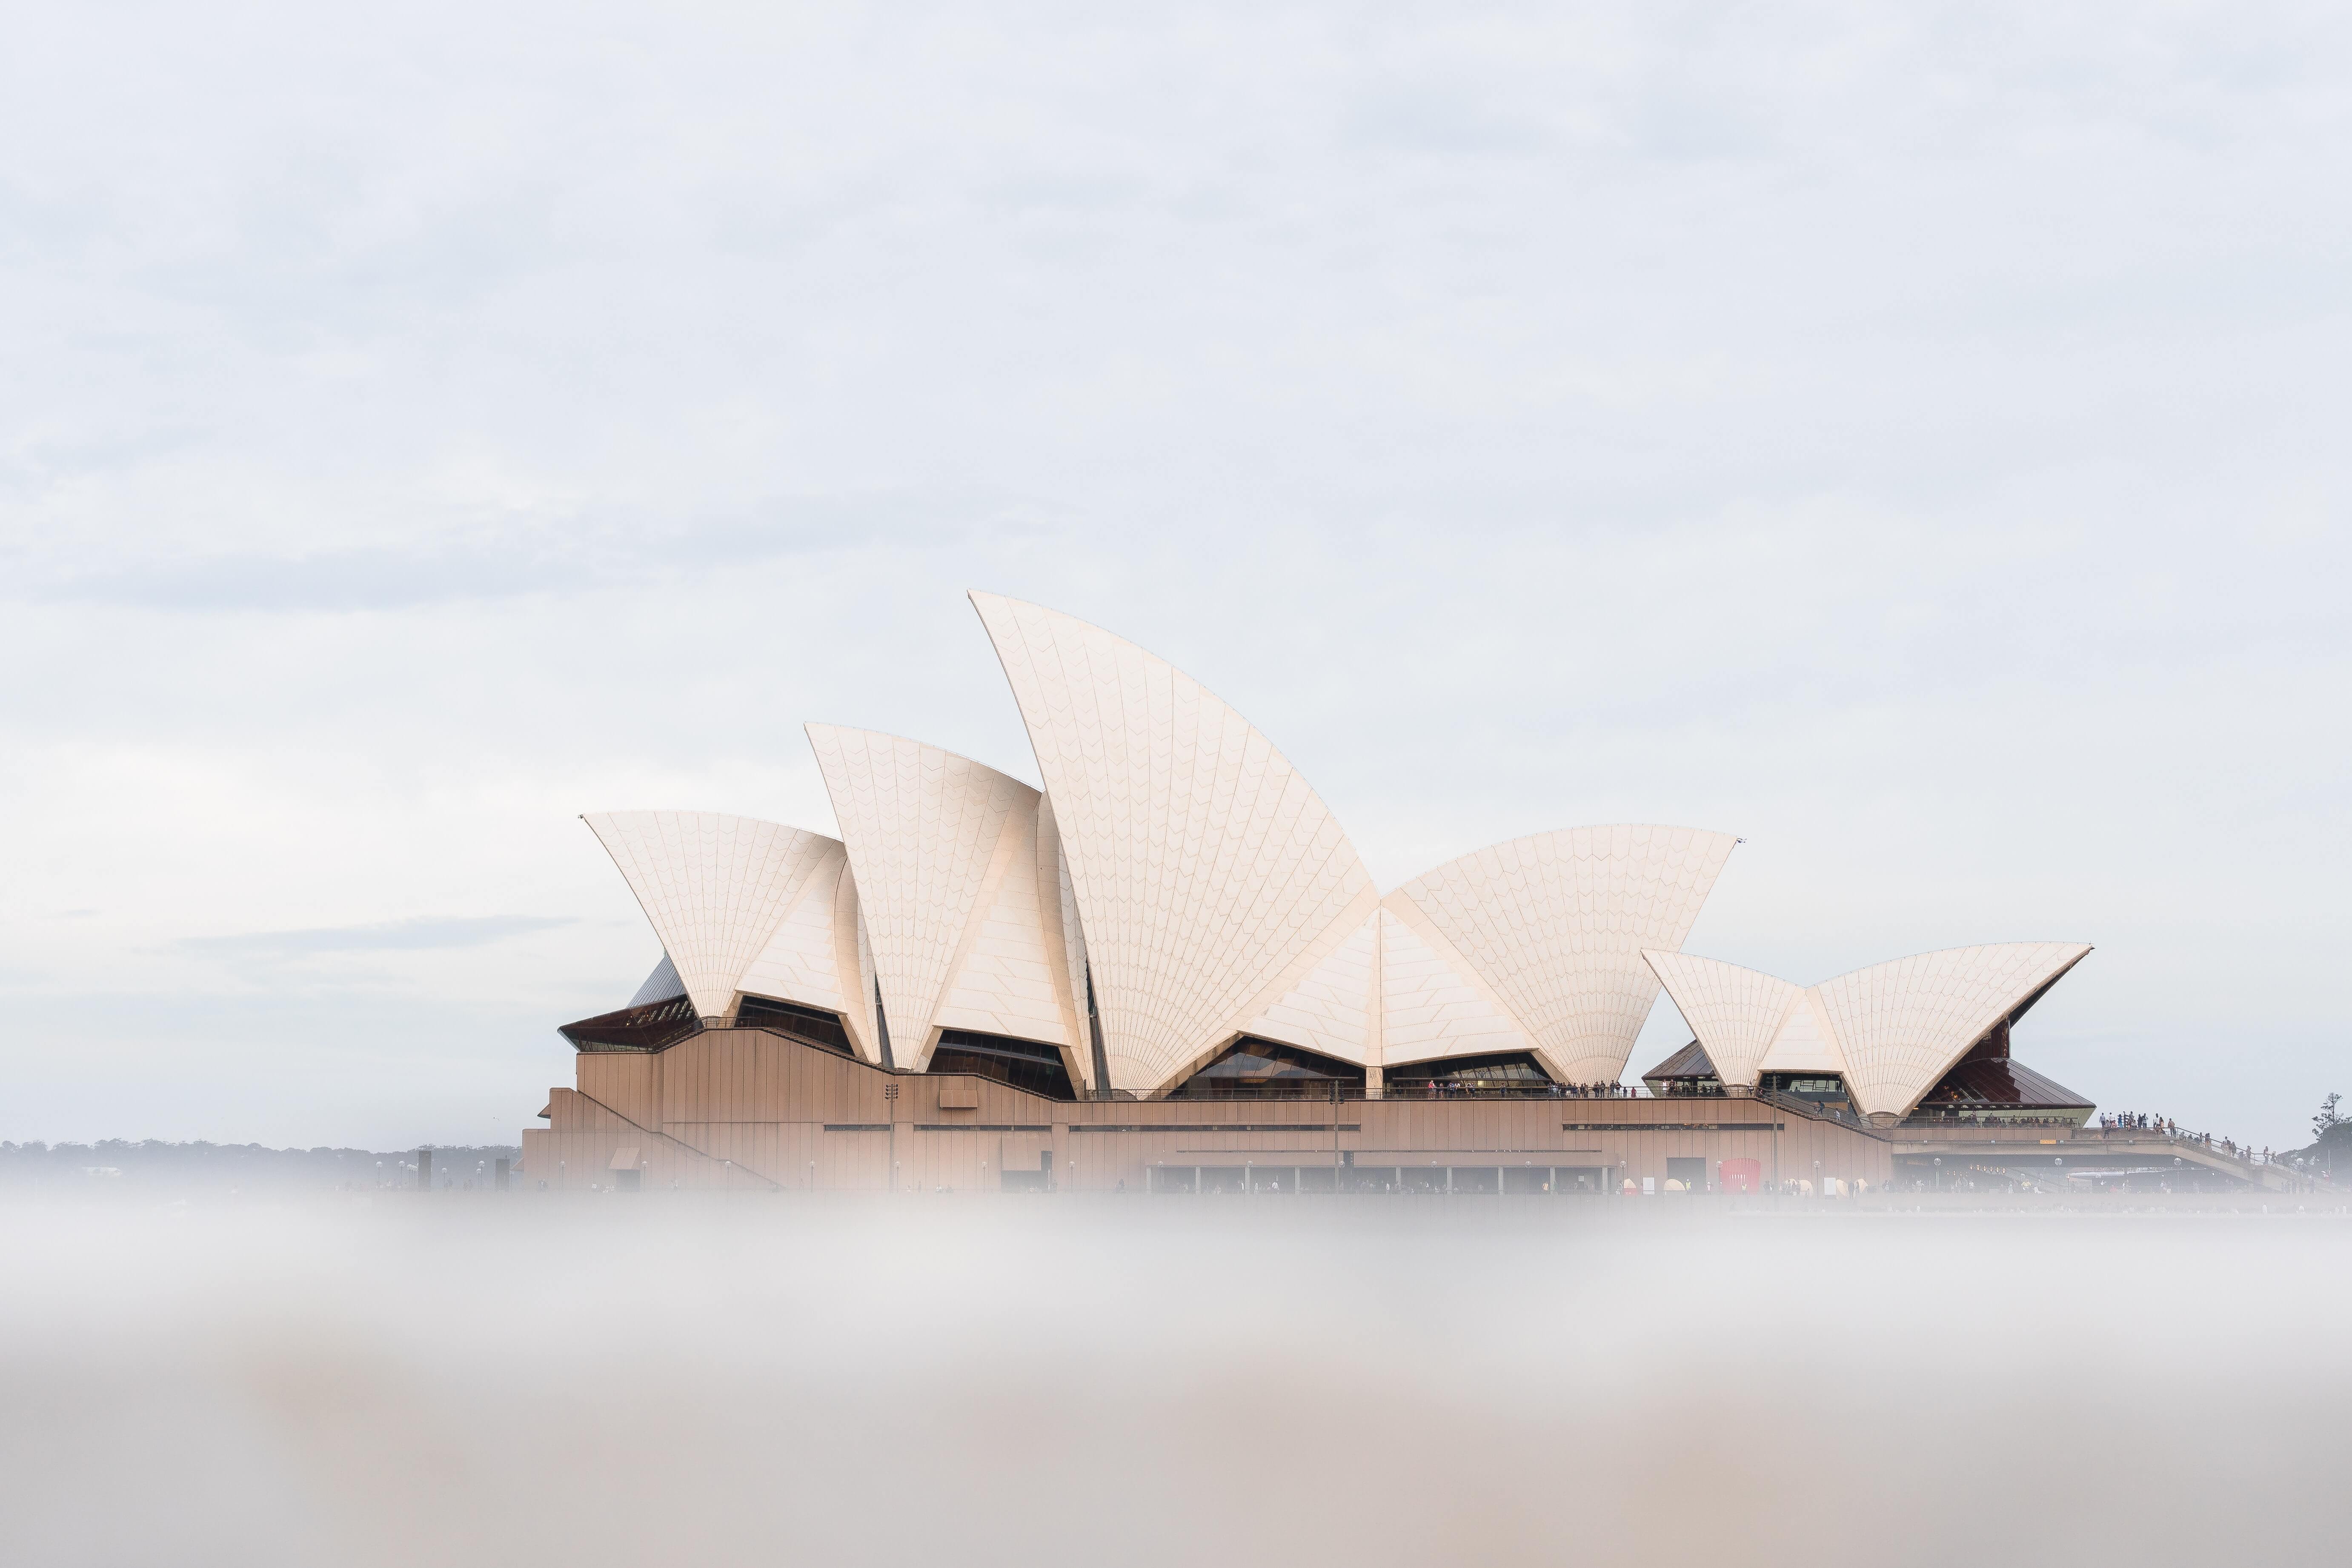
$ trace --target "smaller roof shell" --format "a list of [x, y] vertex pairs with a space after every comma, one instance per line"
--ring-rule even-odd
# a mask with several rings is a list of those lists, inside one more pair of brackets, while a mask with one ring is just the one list
[[1661, 825], [1621, 824], [1563, 829], [1495, 844], [1439, 866], [1405, 884], [1383, 902], [1392, 910], [1408, 903], [1482, 981], [1556, 1070], [1572, 1083], [1619, 1079], [1659, 991], [1659, 978], [1643, 958], [1645, 950], [1678, 950], [1738, 840], [1730, 835]]
[[589, 814], [583, 818], [604, 845], [637, 899], [698, 1015], [723, 1016], [732, 1005], [740, 977], [760, 952], [797, 895], [840, 847], [838, 840], [782, 825], [720, 813], [634, 811]]
[[1938, 950], [1866, 967], [1801, 991], [1788, 982], [1717, 961], [1673, 952], [1644, 953], [1727, 1083], [1753, 1084], [1766, 1071], [1833, 1071], [1843, 1075], [1862, 1112], [1886, 1120], [1908, 1114], [1927, 1092], [1996, 1027], [2016, 1019], [2092, 949], [2087, 943], [2014, 942]]

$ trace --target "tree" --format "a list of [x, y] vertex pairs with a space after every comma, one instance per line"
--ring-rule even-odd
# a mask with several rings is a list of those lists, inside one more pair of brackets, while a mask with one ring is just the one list
[[2347, 1119], [2337, 1112], [2341, 1097], [2339, 1093], [2332, 1092], [2325, 1098], [2319, 1112], [2314, 1117], [2313, 1123], [2315, 1142], [2325, 1141], [2332, 1128], [2345, 1124]]

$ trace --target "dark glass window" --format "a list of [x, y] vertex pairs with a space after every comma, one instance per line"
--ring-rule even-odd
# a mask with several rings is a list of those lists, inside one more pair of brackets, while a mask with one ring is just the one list
[[656, 1051], [698, 1032], [701, 1024], [689, 997], [680, 996], [639, 1006], [631, 1007], [560, 1026], [558, 1031], [580, 1051]]
[[1401, 1066], [1388, 1069], [1384, 1077], [1391, 1089], [1409, 1093], [1419, 1088], [1444, 1093], [1520, 1093], [1546, 1089], [1552, 1082], [1528, 1053], [1517, 1052], [1458, 1058]]
[[945, 1029], [933, 1053], [927, 1071], [932, 1074], [967, 1074], [985, 1078], [1055, 1100], [1072, 1100], [1076, 1098], [1062, 1055], [1056, 1047], [1038, 1042], [971, 1031]]
[[1708, 1055], [1696, 1039], [1641, 1076], [1655, 1095], [1701, 1095], [1719, 1094], [1723, 1087]]
[[746, 994], [738, 1008], [737, 1020], [740, 1025], [769, 1028], [845, 1055], [856, 1055], [839, 1016], [834, 1012]]
[[1366, 1081], [1363, 1068], [1286, 1045], [1244, 1037], [1173, 1091], [1171, 1098], [1213, 1098], [1220, 1094], [1244, 1091], [1256, 1095], [1294, 1095], [1304, 1098], [1328, 1098], [1334, 1084], [1360, 1091]]
[[1842, 1078], [1835, 1075], [1789, 1073], [1767, 1073], [1762, 1076], [1763, 1087], [1767, 1089], [1810, 1100], [1824, 1106], [1843, 1107], [1850, 1104], [1850, 1096]]

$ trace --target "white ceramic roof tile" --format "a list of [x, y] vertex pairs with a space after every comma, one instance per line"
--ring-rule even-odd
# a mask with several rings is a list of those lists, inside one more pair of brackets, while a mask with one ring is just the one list
[[1067, 862], [1049, 796], [1040, 795], [1037, 813], [1036, 867], [1041, 918], [1045, 925], [1049, 956], [1058, 952], [1063, 964], [1055, 976], [1071, 1044], [1070, 1058], [1076, 1065], [1082, 1092], [1095, 1092], [1091, 1031], [1087, 1022], [1086, 950]]
[[1906, 1114], [1979, 1037], [2092, 950], [2084, 943], [2021, 942], [1964, 947], [1915, 955], [1858, 970], [1811, 988], [1846, 1062], [1846, 1080], [1859, 1109], [1868, 1114]]
[[[862, 1048], [870, 1061], [881, 1062], [880, 1040], [882, 1037], [875, 1005], [879, 994], [876, 966], [853, 871], [842, 879], [842, 897], [836, 907], [836, 939], [845, 949], [843, 969], [854, 969], [859, 978], [855, 1012], [862, 1036]], [[890, 1065], [902, 1065], [894, 1051]]]
[[1370, 1062], [1373, 1037], [1373, 1005], [1379, 914], [1376, 910], [1274, 1004], [1243, 1027], [1244, 1033], [1293, 1045], [1359, 1065]]
[[1381, 964], [1380, 984], [1383, 1060], [1391, 1066], [1453, 1056], [1533, 1050], [1536, 1045], [1486, 987], [1470, 975], [1459, 957], [1440, 952], [1443, 938], [1432, 939], [1386, 900], [1379, 915]]
[[1758, 1069], [1761, 1071], [1801, 1073], [1807, 1072], [1845, 1074], [1848, 1067], [1812, 990], [1801, 993], [1800, 1004], [1790, 1007]]
[[[1071, 1047], [1077, 1044], [1066, 1015], [1055, 972], [1065, 962], [1060, 942], [1049, 940], [1046, 907], [1040, 896], [1037, 795], [1023, 787], [1029, 798], [1009, 815], [998, 849], [1004, 864], [992, 869], [993, 892], [976, 929], [966, 935], [963, 955], [952, 972], [934, 1021], [940, 1026], [976, 1030]], [[1059, 926], [1059, 907], [1055, 908], [1053, 924]]]
[[1673, 952], [1649, 951], [1643, 954], [1711, 1060], [1721, 1083], [1754, 1087], [1766, 1057], [1801, 995], [1801, 988], [1777, 977], [1717, 961]]
[[1502, 1001], [1557, 1069], [1575, 1083], [1618, 1080], [1660, 986], [1642, 952], [1678, 950], [1737, 840], [1728, 835], [1666, 826], [1612, 825], [1560, 830], [1490, 846], [1429, 871], [1391, 894], [1408, 899]]
[[1163, 660], [1096, 626], [1035, 605], [976, 592], [971, 597], [1001, 658], [1033, 742], [1067, 858], [1115, 1088], [1145, 1092], [1161, 1087], [1265, 1008], [1265, 995], [1355, 904], [1370, 905], [1370, 878], [1328, 810], [1284, 757], [1233, 710]]
[[[956, 966], [981, 937], [977, 928], [1026, 834], [1034, 834], [1037, 791], [991, 768], [923, 742], [872, 731], [811, 723], [806, 730], [841, 824], [897, 1066], [919, 1068], [926, 1060]], [[1037, 914], [1034, 898], [1026, 907], [1033, 927]], [[1032, 943], [1043, 950], [1040, 930]]]
[[835, 925], [840, 880], [846, 875], [846, 855], [837, 841], [833, 841], [826, 860], [809, 879], [761, 952], [740, 978], [738, 989], [743, 992], [843, 1013], [856, 1013], [850, 1003], [855, 983], [845, 991], [841, 982], [841, 945]]
[[781, 825], [722, 814], [660, 811], [593, 814], [583, 817], [611, 855], [646, 914], [698, 1013], [721, 1016], [732, 1005], [739, 977], [762, 949], [793, 900], [839, 841]]

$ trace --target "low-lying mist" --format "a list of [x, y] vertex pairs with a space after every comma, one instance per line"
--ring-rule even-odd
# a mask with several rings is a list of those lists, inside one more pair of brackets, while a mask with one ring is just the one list
[[410, 1194], [234, 1210], [16, 1202], [0, 1209], [0, 1562], [50, 1565], [900, 1563], [2029, 1563], [2332, 1559], [2344, 1542], [2352, 1221], [2305, 1215], [2190, 1219], [1670, 1215], [1656, 1205], [1216, 1205], [1162, 1199], [709, 1205]]

